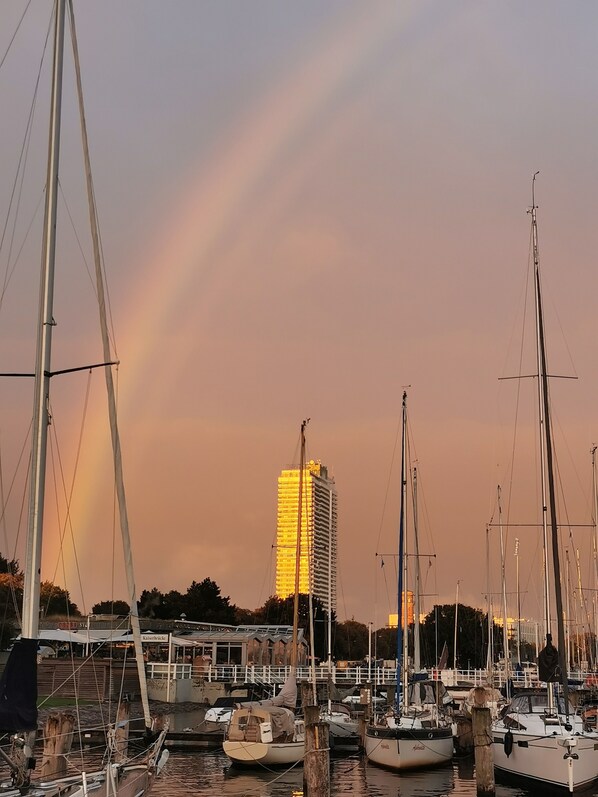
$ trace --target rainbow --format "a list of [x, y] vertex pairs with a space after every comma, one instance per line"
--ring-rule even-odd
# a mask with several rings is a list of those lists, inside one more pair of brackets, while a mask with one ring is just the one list
[[[325, 156], [343, 127], [351, 124], [362, 110], [349, 100], [351, 84], [389, 48], [401, 47], [403, 56], [407, 57], [409, 24], [420, 10], [391, 3], [343, 5], [341, 10], [318, 35], [291, 74], [282, 75], [260, 103], [224, 137], [219, 150], [207, 164], [201, 154], [177, 200], [165, 213], [163, 225], [143, 245], [130, 270], [139, 277], [137, 283], [129, 287], [128, 314], [118, 356], [122, 356], [120, 408], [121, 418], [134, 417], [138, 406], [149, 412], [161, 409], [189, 352], [190, 331], [177, 325], [176, 340], [169, 348], [168, 362], [160, 361], [160, 382], [153, 382], [150, 397], [147, 388], [156, 341], [163, 331], [173, 327], [179, 303], [200, 278], [204, 289], [195, 301], [199, 313], [217, 290], [224, 290], [235, 278], [234, 269], [212, 267], [223, 251], [247, 242], [265, 228], [272, 211], [288, 203], [298, 182], [310, 164]], [[85, 544], [79, 558], [88, 560], [100, 495], [95, 480], [87, 477], [83, 496], [79, 499], [85, 508], [81, 532], [85, 531]], [[45, 552], [43, 560], [55, 570], [56, 549]], [[97, 410], [92, 421], [94, 430], [106, 423]], [[90, 462], [89, 473], [97, 472], [100, 454], [96, 462]]]

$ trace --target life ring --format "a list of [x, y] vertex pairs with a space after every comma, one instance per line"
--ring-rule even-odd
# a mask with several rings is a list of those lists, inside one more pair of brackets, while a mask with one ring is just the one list
[[513, 736], [512, 731], [508, 730], [505, 735], [503, 744], [504, 748], [505, 755], [509, 758], [513, 748]]

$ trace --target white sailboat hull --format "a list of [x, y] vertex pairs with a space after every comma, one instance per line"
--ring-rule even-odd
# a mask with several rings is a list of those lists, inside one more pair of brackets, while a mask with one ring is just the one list
[[598, 735], [591, 733], [583, 734], [568, 732], [563, 729], [555, 729], [556, 733], [536, 735], [528, 731], [512, 730], [513, 744], [509, 756], [505, 751], [505, 737], [508, 729], [492, 728], [495, 769], [518, 778], [575, 791], [586, 787], [598, 779]]
[[453, 758], [453, 741], [451, 728], [415, 728], [401, 727], [391, 728], [373, 725], [366, 729], [365, 742], [366, 756], [372, 764], [394, 770], [405, 770], [441, 766]]
[[278, 766], [297, 764], [305, 757], [305, 741], [275, 743], [271, 742], [227, 741], [226, 739], [223, 743], [223, 750], [233, 763], [245, 766], [259, 765]]

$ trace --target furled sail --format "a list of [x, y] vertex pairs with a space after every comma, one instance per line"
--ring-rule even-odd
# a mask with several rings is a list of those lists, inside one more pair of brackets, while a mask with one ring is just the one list
[[7, 732], [30, 731], [37, 729], [37, 640], [27, 639], [20, 639], [14, 643], [0, 681], [0, 730]]

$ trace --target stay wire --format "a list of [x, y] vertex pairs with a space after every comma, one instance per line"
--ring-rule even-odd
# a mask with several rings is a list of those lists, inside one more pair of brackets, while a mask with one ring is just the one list
[[43, 194], [39, 201], [33, 217], [27, 229], [25, 238], [19, 250], [17, 257], [11, 268], [11, 261], [17, 222], [22, 195], [23, 185], [29, 149], [33, 127], [33, 122], [42, 70], [51, 30], [51, 20], [50, 18], [39, 66], [32, 99], [15, 175], [13, 182], [9, 204], [0, 239], [0, 252], [3, 248], [6, 235], [16, 195], [16, 206], [14, 214], [9, 250], [0, 299], [0, 308], [3, 302], [7, 287], [18, 262], [19, 257], [34, 220], [37, 215]]
[[31, 5], [31, 0], [28, 0], [27, 4], [18, 22], [14, 32], [10, 40], [6, 50], [0, 62], [0, 70], [1, 70], [5, 62], [9, 52], [15, 40], [24, 18], [26, 15], [30, 5]]

